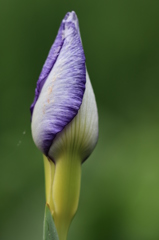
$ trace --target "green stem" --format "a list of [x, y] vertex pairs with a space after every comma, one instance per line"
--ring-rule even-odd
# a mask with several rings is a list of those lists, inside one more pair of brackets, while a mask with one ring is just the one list
[[71, 154], [67, 154], [63, 156], [56, 160], [55, 171], [54, 179], [53, 184], [53, 193], [54, 211], [53, 215], [58, 234], [59, 238], [59, 240], [66, 240], [68, 231], [71, 221], [77, 210], [79, 198], [80, 191], [81, 169], [81, 162], [79, 157], [77, 156], [71, 156]]

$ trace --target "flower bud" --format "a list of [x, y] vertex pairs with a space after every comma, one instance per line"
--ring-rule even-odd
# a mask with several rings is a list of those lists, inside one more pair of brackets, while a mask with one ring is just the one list
[[[46, 198], [51, 206], [52, 213], [59, 235], [67, 231], [71, 220], [76, 211], [78, 204], [80, 184], [81, 164], [92, 152], [96, 144], [98, 137], [98, 116], [96, 103], [94, 94], [86, 67], [84, 51], [81, 40], [77, 16], [75, 12], [67, 13], [60, 26], [55, 42], [52, 46], [37, 82], [34, 101], [30, 108], [31, 112], [31, 126], [33, 139], [36, 145], [45, 155], [45, 159], [46, 193]], [[65, 239], [65, 237], [60, 237], [60, 239]], [[55, 162], [55, 170], [53, 165]]]

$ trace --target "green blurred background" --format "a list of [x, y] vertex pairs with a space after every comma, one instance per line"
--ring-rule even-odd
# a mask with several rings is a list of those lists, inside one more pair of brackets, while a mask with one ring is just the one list
[[159, 1], [155, 0], [100, 0], [96, 1], [84, 0], [77, 1], [31, 0], [26, 1], [14, 0], [0, 0], [0, 77], [1, 85], [0, 102], [1, 106], [0, 135], [0, 240], [8, 240], [12, 239], [19, 240], [42, 240], [42, 230], [45, 200], [44, 191], [44, 180], [42, 156], [33, 143], [30, 130], [30, 116], [29, 107], [33, 100], [36, 82], [50, 47], [54, 40], [62, 19], [67, 12], [75, 10], [78, 16], [88, 69], [96, 96], [99, 112], [99, 125], [100, 129], [98, 145], [92, 155], [82, 166], [82, 175], [81, 192], [78, 212], [72, 223], [67, 240], [95, 240], [99, 239], [120, 240], [159, 240], [159, 110], [159, 22]]

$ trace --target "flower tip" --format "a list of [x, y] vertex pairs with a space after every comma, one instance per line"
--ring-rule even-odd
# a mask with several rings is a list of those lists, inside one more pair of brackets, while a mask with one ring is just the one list
[[72, 12], [68, 12], [65, 16], [63, 20], [64, 21], [73, 21], [78, 20], [77, 16], [75, 12], [76, 11], [70, 11]]

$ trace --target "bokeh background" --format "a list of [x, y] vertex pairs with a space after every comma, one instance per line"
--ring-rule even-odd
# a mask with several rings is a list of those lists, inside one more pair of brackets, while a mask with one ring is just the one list
[[62, 19], [67, 12], [75, 10], [78, 15], [88, 70], [96, 96], [99, 112], [99, 139], [97, 147], [91, 156], [82, 166], [82, 178], [79, 208], [70, 228], [68, 240], [104, 239], [115, 240], [159, 240], [159, 234], [159, 86], [159, 1], [153, 0], [100, 0], [96, 1], [86, 0], [75, 1], [53, 0], [29, 0], [25, 1], [15, 0], [0, 0], [0, 7], [0, 107], [1, 111], [0, 119], [0, 240], [8, 240], [12, 239], [21, 240], [42, 240], [42, 231], [45, 201], [44, 190], [44, 176], [42, 156], [33, 143], [30, 128], [30, 115], [29, 108], [34, 96], [34, 92], [37, 80], [50, 47], [54, 40]]

